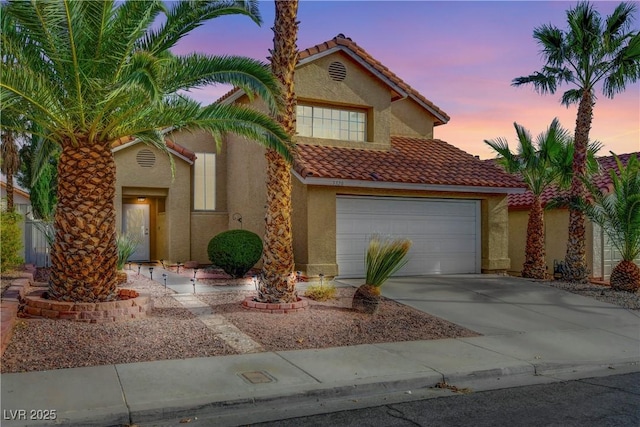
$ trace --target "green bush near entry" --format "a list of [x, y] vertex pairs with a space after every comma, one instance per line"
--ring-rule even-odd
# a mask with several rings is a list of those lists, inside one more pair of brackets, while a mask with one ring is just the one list
[[245, 230], [231, 230], [219, 234], [210, 240], [208, 247], [208, 256], [211, 263], [220, 268], [228, 274], [235, 278], [243, 277], [259, 260], [262, 254], [263, 246], [262, 241], [258, 235], [252, 232]]

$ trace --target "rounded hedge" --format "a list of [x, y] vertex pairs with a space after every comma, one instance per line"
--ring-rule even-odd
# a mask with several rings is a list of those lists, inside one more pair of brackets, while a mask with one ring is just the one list
[[255, 233], [245, 230], [238, 229], [220, 233], [210, 240], [208, 247], [208, 251], [209, 260], [216, 266], [222, 269], [228, 274], [235, 278], [243, 277], [258, 261], [262, 255], [263, 246], [261, 238]]

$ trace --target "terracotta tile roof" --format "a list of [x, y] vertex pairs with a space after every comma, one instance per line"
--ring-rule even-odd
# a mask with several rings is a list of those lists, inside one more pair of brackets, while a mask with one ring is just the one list
[[[618, 170], [614, 156], [605, 156], [597, 159], [601, 169], [600, 173], [594, 177], [593, 181], [599, 188], [604, 189], [610, 188], [612, 184], [609, 170]], [[517, 194], [509, 194], [508, 199], [510, 209], [529, 209], [533, 201], [533, 195], [528, 189], [525, 193]], [[544, 190], [541, 197], [543, 207], [549, 202], [555, 198], [569, 196], [569, 190], [559, 190], [555, 185]], [[628, 160], [631, 155], [635, 154], [640, 157], [640, 153], [626, 153], [618, 156], [623, 164], [626, 165]]]
[[304, 144], [297, 144], [297, 158], [294, 169], [303, 178], [315, 177], [322, 178], [435, 185], [505, 188], [523, 188], [522, 183], [516, 178], [441, 140], [403, 137], [391, 137], [392, 148], [388, 151], [323, 146]]
[[[168, 149], [186, 158], [192, 162], [196, 160], [196, 154], [192, 151], [174, 142], [167, 138], [165, 138], [165, 143]], [[135, 140], [135, 137], [127, 136], [129, 137], [124, 137], [117, 140], [112, 144], [111, 148], [114, 149], [118, 147], [126, 145]]]
[[[299, 52], [298, 61], [311, 60], [314, 56], [322, 53], [334, 48], [347, 49], [361, 59], [391, 82], [396, 85], [408, 94], [408, 96], [414, 98], [417, 102], [422, 104], [433, 113], [436, 118], [434, 124], [439, 125], [447, 123], [451, 118], [432, 102], [419, 93], [381, 63], [350, 39], [341, 34], [330, 40]], [[221, 102], [231, 97], [240, 89], [234, 88], [215, 102]]]

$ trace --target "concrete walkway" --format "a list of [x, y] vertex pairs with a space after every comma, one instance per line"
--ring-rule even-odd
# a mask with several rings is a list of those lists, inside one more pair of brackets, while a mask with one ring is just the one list
[[[481, 333], [481, 337], [367, 345], [315, 350], [258, 353], [230, 356], [163, 361], [2, 375], [2, 426], [63, 424], [68, 425], [178, 425], [181, 419], [192, 425], [235, 425], [417, 399], [452, 392], [432, 387], [442, 382], [459, 387], [471, 387], [474, 391], [636, 371], [640, 371], [640, 313], [562, 291], [543, 284], [519, 279], [484, 275], [480, 276], [439, 276], [391, 279], [382, 290], [385, 295]], [[56, 410], [56, 422], [47, 422], [30, 419], [31, 409]], [[363, 280], [343, 280], [342, 285], [360, 285]], [[21, 409], [26, 410], [25, 419], [20, 419]]]

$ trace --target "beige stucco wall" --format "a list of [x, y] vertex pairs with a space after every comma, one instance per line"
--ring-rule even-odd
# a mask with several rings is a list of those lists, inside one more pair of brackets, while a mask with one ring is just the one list
[[[118, 230], [122, 230], [122, 196], [140, 196], [164, 198], [166, 214], [164, 229], [152, 229], [151, 233], [156, 234], [160, 231], [166, 232], [166, 241], [171, 242], [166, 247], [166, 253], [155, 253], [157, 259], [176, 260], [188, 260], [190, 256], [190, 243], [189, 239], [190, 219], [190, 164], [179, 159], [175, 159], [175, 177], [172, 178], [170, 161], [167, 155], [154, 148], [138, 143], [115, 153], [117, 175], [116, 184], [116, 208], [117, 214], [116, 225]], [[136, 160], [137, 153], [144, 148], [154, 152], [156, 160], [153, 167], [141, 167]]]
[[[568, 233], [569, 212], [565, 209], [553, 209], [544, 211], [545, 255], [548, 275], [553, 275], [554, 269], [554, 260], [563, 261], [565, 257]], [[524, 261], [529, 210], [510, 210], [509, 215], [509, 256], [512, 261], [510, 273], [520, 275]], [[586, 250], [587, 266], [590, 272], [593, 271], [593, 227], [588, 220], [586, 226]]]
[[[218, 147], [214, 139], [208, 132], [203, 131], [183, 132], [170, 135], [174, 142], [196, 153], [216, 153], [216, 211], [192, 211], [190, 225], [190, 254], [188, 259], [204, 264], [209, 264], [207, 249], [209, 240], [218, 234], [228, 229], [229, 216], [227, 209], [227, 154], [224, 143]], [[190, 188], [190, 206], [193, 206], [193, 188]]]
[[207, 250], [208, 243], [215, 235], [228, 230], [228, 214], [225, 212], [215, 213], [217, 212], [191, 212], [191, 254], [189, 259], [196, 261], [202, 264], [210, 264], [208, 257]]
[[[153, 259], [162, 259], [172, 262], [194, 260], [203, 263], [209, 263], [205, 248], [209, 239], [214, 235], [227, 229], [228, 217], [226, 209], [227, 203], [227, 169], [226, 152], [222, 150], [218, 151], [212, 137], [207, 132], [197, 131], [193, 132], [178, 132], [168, 136], [176, 143], [194, 152], [216, 152], [216, 212], [193, 212], [192, 164], [174, 155], [175, 176], [171, 175], [171, 165], [167, 155], [154, 148], [138, 143], [115, 152], [117, 173], [116, 192], [117, 229], [122, 230], [122, 197], [133, 196], [146, 196], [152, 201], [164, 201], [162, 212], [152, 210], [152, 244], [151, 251]], [[154, 152], [156, 160], [153, 167], [141, 167], [136, 160], [136, 155], [142, 149], [148, 149]]]
[[[295, 254], [296, 269], [304, 271], [309, 277], [316, 277], [320, 274], [327, 276], [335, 276], [339, 273], [336, 261], [336, 188], [315, 186], [307, 186], [305, 217], [300, 221], [293, 224], [294, 239], [297, 247], [303, 247], [303, 250]], [[293, 198], [294, 205], [300, 205], [306, 201]]]
[[[300, 66], [296, 69], [295, 80], [295, 89], [299, 103], [328, 103], [335, 105], [367, 109], [368, 113], [367, 143], [362, 143], [325, 139], [298, 137], [298, 142], [335, 146], [344, 146], [358, 148], [387, 149], [390, 145], [391, 97], [390, 89], [377, 78], [373, 77], [371, 73], [342, 52], [337, 52]], [[343, 62], [347, 70], [345, 80], [341, 82], [333, 81], [328, 74], [328, 65], [335, 61]]]
[[216, 153], [216, 212], [226, 212], [227, 208], [227, 165], [225, 144], [221, 144], [217, 147], [215, 140], [207, 131], [198, 130], [191, 132], [183, 131], [170, 134], [169, 136], [175, 143], [196, 153]]
[[425, 138], [433, 138], [434, 117], [423, 108], [410, 98], [394, 101], [391, 105], [391, 134], [395, 136], [403, 136]]
[[354, 195], [416, 197], [449, 198], [481, 200], [481, 267], [483, 272], [501, 272], [509, 269], [508, 246], [508, 214], [505, 195], [484, 195], [465, 193], [431, 193], [397, 190], [388, 190], [340, 187], [307, 186], [306, 191], [299, 189], [294, 192], [293, 206], [304, 202], [306, 196], [307, 210], [294, 217], [294, 237], [296, 254], [296, 268], [305, 271], [308, 276], [317, 276], [320, 272], [330, 277], [339, 273], [336, 261], [336, 195]]
[[[228, 135], [225, 140], [228, 164], [228, 186], [227, 193], [229, 218], [228, 219], [228, 229], [242, 228], [263, 236], [264, 232], [264, 221], [266, 198], [266, 161], [264, 157], [264, 149], [256, 143], [234, 135]], [[236, 213], [242, 217], [242, 224], [232, 218]]]
[[508, 252], [509, 233], [508, 220], [508, 206], [506, 194], [482, 199], [481, 207], [482, 241], [481, 247], [482, 255], [481, 267], [482, 272], [490, 273], [493, 272], [506, 272], [510, 267], [511, 262]]

